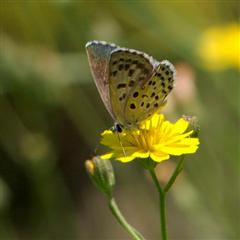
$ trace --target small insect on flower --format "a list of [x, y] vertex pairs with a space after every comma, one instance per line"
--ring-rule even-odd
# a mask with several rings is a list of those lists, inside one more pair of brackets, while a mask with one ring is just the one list
[[[105, 130], [102, 134], [101, 144], [109, 147], [111, 151], [101, 156], [102, 159], [108, 159], [113, 158], [118, 160], [122, 162], [128, 162], [133, 160], [136, 158], [146, 158], [150, 157], [153, 161], [158, 162], [169, 159], [171, 155], [180, 156], [178, 155], [195, 153], [197, 151], [199, 143], [199, 139], [191, 136], [195, 131], [191, 130], [188, 131], [189, 123], [186, 119], [181, 118], [174, 124], [164, 119], [164, 115], [160, 114], [154, 114], [151, 118], [141, 123], [138, 129], [125, 129], [119, 134], [121, 141], [121, 145], [118, 138], [114, 132], [110, 130]], [[122, 147], [124, 148], [126, 154], [123, 154]]]

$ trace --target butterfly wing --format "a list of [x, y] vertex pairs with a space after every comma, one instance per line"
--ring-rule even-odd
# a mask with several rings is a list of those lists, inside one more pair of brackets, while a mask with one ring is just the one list
[[109, 90], [108, 74], [109, 62], [112, 50], [119, 48], [116, 45], [107, 43], [102, 41], [91, 41], [86, 44], [86, 48], [92, 74], [96, 85], [100, 94], [101, 98], [104, 103], [105, 106], [112, 117], [114, 118], [110, 101]]
[[105, 42], [97, 41], [91, 41], [86, 44], [87, 53], [93, 77], [102, 99], [111, 116], [119, 123], [126, 127], [136, 127], [143, 121], [159, 110], [164, 105], [167, 96], [173, 87], [175, 76], [175, 70], [172, 64], [166, 60], [159, 63], [151, 57], [142, 52], [131, 49], [121, 48], [113, 44], [109, 44]]
[[132, 93], [135, 88], [143, 86], [146, 81], [150, 78], [153, 72], [154, 68], [153, 63], [153, 59], [146, 54], [135, 50], [123, 48], [119, 48], [112, 51], [109, 64], [109, 87], [111, 104], [114, 115], [115, 120], [120, 123], [124, 126], [134, 125], [133, 118], [128, 113], [126, 116], [126, 104], [131, 101], [128, 99], [136, 98], [136, 95], [132, 96]]
[[156, 112], [158, 112], [165, 103], [166, 102], [166, 98], [173, 88], [174, 84], [175, 76], [175, 68], [169, 61], [165, 60], [159, 63], [155, 60], [155, 68], [151, 77], [145, 81], [143, 86], [138, 84], [136, 86], [130, 94], [126, 103], [125, 102], [125, 107], [123, 116], [125, 122], [129, 122], [136, 126]]

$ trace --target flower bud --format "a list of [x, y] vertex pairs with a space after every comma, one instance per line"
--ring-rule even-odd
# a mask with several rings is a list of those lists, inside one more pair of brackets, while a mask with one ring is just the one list
[[90, 160], [86, 160], [85, 165], [87, 171], [90, 177], [97, 188], [101, 191], [106, 194], [110, 197], [112, 195], [112, 191], [115, 184], [115, 177], [112, 165], [110, 161], [111, 160], [102, 160], [100, 157], [96, 156]]

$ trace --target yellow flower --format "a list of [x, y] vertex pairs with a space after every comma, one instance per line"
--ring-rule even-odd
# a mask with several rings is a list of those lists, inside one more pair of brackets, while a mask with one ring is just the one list
[[154, 114], [151, 119], [144, 121], [138, 129], [130, 130], [125, 130], [120, 133], [115, 133], [110, 130], [105, 130], [102, 134], [101, 144], [107, 146], [112, 150], [110, 152], [101, 156], [102, 159], [107, 159], [114, 158], [122, 162], [127, 162], [131, 161], [136, 158], [146, 158], [150, 157], [153, 161], [158, 162], [169, 159], [171, 155], [180, 156], [178, 155], [186, 154], [195, 153], [198, 148], [199, 143], [199, 139], [190, 137], [194, 130], [187, 131], [189, 124], [190, 123], [182, 118], [178, 120], [175, 124], [173, 124], [165, 120], [163, 115]]
[[205, 66], [209, 69], [217, 70], [224, 69], [231, 67], [235, 67], [239, 69], [240, 67], [240, 25], [236, 23], [234, 23], [224, 26], [212, 27], [208, 29], [203, 33], [198, 49], [198, 54], [202, 60]]

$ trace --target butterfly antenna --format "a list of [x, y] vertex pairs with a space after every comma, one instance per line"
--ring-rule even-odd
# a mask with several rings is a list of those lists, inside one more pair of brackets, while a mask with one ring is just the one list
[[123, 151], [124, 157], [126, 157], [126, 153], [124, 147], [120, 138], [119, 132], [116, 132], [120, 145]]

